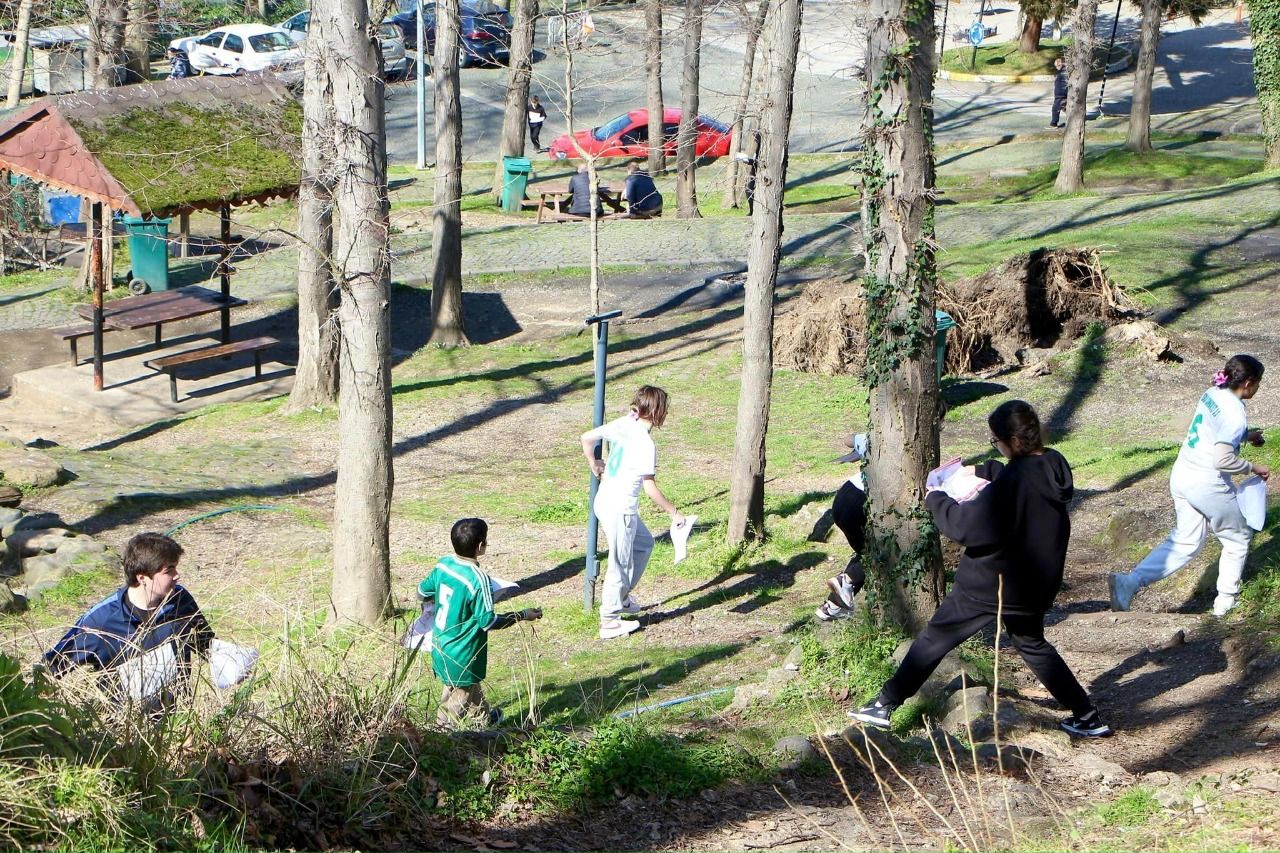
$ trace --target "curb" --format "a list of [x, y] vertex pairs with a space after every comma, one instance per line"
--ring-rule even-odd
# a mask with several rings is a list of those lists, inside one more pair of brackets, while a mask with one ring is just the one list
[[[1033, 83], [1050, 83], [1054, 81], [1054, 75], [1038, 74], [1007, 75], [991, 74], [980, 74], [968, 72], [953, 72], [938, 68], [937, 74], [939, 78], [956, 82], [1006, 83], [1012, 84]], [[1106, 74], [1110, 75], [1127, 69], [1135, 59], [1135, 52], [1130, 48], [1126, 48], [1124, 56], [1104, 68]]]

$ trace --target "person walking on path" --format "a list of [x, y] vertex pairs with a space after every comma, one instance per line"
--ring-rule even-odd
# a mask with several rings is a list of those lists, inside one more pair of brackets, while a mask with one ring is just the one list
[[1239, 507], [1232, 477], [1239, 474], [1255, 474], [1267, 481], [1270, 473], [1268, 466], [1249, 462], [1239, 456], [1241, 443], [1246, 440], [1257, 447], [1265, 443], [1260, 430], [1247, 428], [1245, 401], [1254, 397], [1263, 376], [1263, 364], [1250, 355], [1235, 355], [1215, 374], [1212, 386], [1202, 394], [1171, 473], [1170, 486], [1175, 512], [1175, 527], [1168, 537], [1129, 573], [1108, 575], [1111, 610], [1128, 611], [1138, 590], [1181, 569], [1199, 552], [1210, 529], [1222, 545], [1213, 615], [1222, 617], [1235, 605], [1252, 533]]
[[1068, 506], [1074, 492], [1071, 468], [1061, 453], [1044, 447], [1040, 420], [1028, 403], [1014, 399], [999, 406], [988, 418], [992, 444], [1009, 462], [991, 460], [973, 467], [975, 475], [991, 482], [969, 501], [957, 502], [939, 488], [930, 489], [925, 501], [940, 532], [965, 547], [950, 593], [912, 645], [893, 677], [884, 684], [877, 698], [849, 715], [867, 725], [888, 729], [893, 710], [916, 693], [947, 654], [998, 618], [1025, 662], [1056, 700], [1072, 712], [1060, 725], [1070, 735], [1101, 737], [1112, 734], [1065, 661], [1044, 636], [1044, 620], [1061, 585], [1070, 530]]
[[540, 145], [540, 134], [547, 115], [546, 111], [537, 96], [532, 96], [529, 101], [527, 112], [530, 141], [536, 153], [541, 153], [547, 150]]
[[1055, 75], [1051, 116], [1049, 127], [1057, 129], [1060, 125], [1060, 117], [1066, 106], [1068, 91], [1068, 80], [1064, 60], [1060, 57], [1054, 60]]
[[[593, 508], [608, 543], [608, 565], [604, 580], [600, 616], [599, 638], [603, 640], [624, 636], [640, 628], [639, 622], [621, 620], [622, 614], [638, 614], [643, 608], [631, 594], [642, 577], [653, 549], [654, 538], [638, 515], [638, 502], [641, 489], [670, 516], [673, 528], [683, 526], [687, 519], [664, 495], [656, 482], [656, 447], [650, 431], [664, 425], [668, 410], [668, 396], [661, 388], [645, 385], [635, 392], [628, 414], [581, 435], [582, 452], [592, 472], [600, 481]], [[610, 442], [607, 461], [595, 457], [595, 447], [601, 439]]]

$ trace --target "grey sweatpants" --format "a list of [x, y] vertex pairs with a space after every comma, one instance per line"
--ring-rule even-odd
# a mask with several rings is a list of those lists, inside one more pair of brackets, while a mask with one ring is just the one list
[[598, 519], [609, 545], [608, 566], [604, 579], [600, 615], [601, 621], [616, 618], [642, 577], [654, 547], [654, 538], [636, 513], [608, 513]]

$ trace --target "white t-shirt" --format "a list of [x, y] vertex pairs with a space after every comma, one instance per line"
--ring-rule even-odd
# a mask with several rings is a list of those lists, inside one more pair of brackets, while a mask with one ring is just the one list
[[627, 414], [585, 434], [583, 438], [607, 440], [611, 446], [595, 502], [594, 510], [597, 516], [613, 513], [623, 514], [636, 513], [643, 479], [656, 475], [656, 448], [647, 426], [632, 416]]
[[1215, 387], [1206, 390], [1200, 399], [1183, 444], [1178, 455], [1176, 465], [1188, 471], [1216, 478], [1222, 476], [1215, 465], [1215, 444], [1228, 443], [1237, 454], [1248, 427], [1244, 402], [1233, 392], [1224, 388]]

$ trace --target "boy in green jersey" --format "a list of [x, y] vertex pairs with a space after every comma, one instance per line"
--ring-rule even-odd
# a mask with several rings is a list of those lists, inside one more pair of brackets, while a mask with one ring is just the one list
[[487, 550], [487, 522], [477, 518], [465, 518], [456, 522], [450, 533], [455, 555], [442, 557], [417, 589], [421, 598], [434, 604], [431, 647], [433, 671], [445, 686], [436, 722], [445, 728], [464, 723], [484, 723], [495, 725], [502, 717], [499, 709], [489, 709], [480, 685], [487, 673], [488, 632], [509, 627], [519, 621], [530, 621], [542, 618], [542, 611], [536, 607], [502, 615], [494, 612], [491, 580], [476, 561]]

